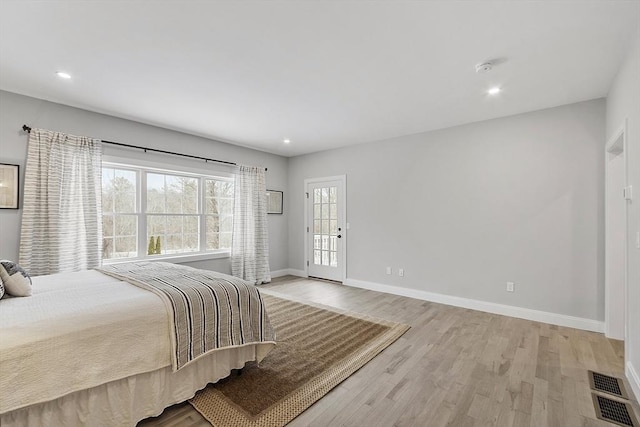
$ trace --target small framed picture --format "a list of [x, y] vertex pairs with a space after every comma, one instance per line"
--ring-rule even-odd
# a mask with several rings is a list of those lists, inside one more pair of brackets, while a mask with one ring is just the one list
[[19, 165], [0, 163], [0, 209], [19, 209]]
[[267, 190], [267, 214], [283, 214], [283, 191]]

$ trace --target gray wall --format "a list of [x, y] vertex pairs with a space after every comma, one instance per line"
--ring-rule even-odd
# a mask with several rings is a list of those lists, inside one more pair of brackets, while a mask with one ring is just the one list
[[[534, 309], [597, 320], [604, 318], [603, 229], [603, 142], [605, 138], [605, 101], [601, 99], [373, 143], [290, 158], [289, 164], [290, 221], [289, 236], [289, 268], [304, 270], [303, 179], [347, 174], [347, 222], [351, 223], [348, 233], [347, 274], [348, 278]], [[505, 291], [507, 281], [516, 281], [516, 291], [510, 294]], [[385, 266], [393, 266], [394, 276], [385, 275]], [[397, 268], [405, 268], [405, 277], [398, 277]]]
[[628, 357], [627, 361], [627, 369], [633, 369], [636, 376], [634, 381], [636, 397], [640, 399], [640, 249], [635, 247], [636, 233], [640, 231], [640, 28], [638, 28], [627, 56], [620, 69], [607, 98], [606, 115], [607, 137], [611, 137], [627, 118], [627, 143], [628, 175], [629, 183], [633, 186], [634, 198], [628, 209], [628, 233], [627, 237], [629, 262], [628, 267], [628, 277], [627, 312], [626, 325], [630, 339], [625, 344]]
[[[285, 191], [285, 215], [270, 215], [271, 269], [303, 269], [303, 182], [305, 178], [347, 174], [347, 220], [352, 227], [348, 232], [347, 274], [349, 278], [600, 320], [603, 316], [603, 142], [605, 138], [605, 101], [597, 100], [384, 141], [287, 159], [282, 157], [6, 92], [0, 92], [0, 162], [24, 164], [27, 137], [19, 130], [22, 124], [212, 157], [268, 167], [268, 188]], [[21, 211], [0, 210], [0, 257], [17, 258]], [[195, 262], [190, 265], [228, 272], [228, 259]], [[385, 266], [405, 269], [405, 277], [385, 275]], [[516, 281], [516, 293], [505, 293], [506, 281]]]
[[[28, 135], [20, 130], [23, 124], [67, 133], [92, 137], [225, 160], [251, 165], [267, 167], [267, 189], [285, 190], [288, 182], [287, 174], [288, 158], [147, 125], [32, 98], [0, 90], [0, 163], [19, 164], [21, 168], [21, 185], [23, 181]], [[271, 271], [285, 269], [288, 265], [288, 240], [287, 213], [283, 215], [269, 215], [270, 253]], [[21, 210], [0, 210], [0, 258], [18, 259]], [[145, 154], [138, 150], [118, 149], [105, 146], [105, 154], [160, 161], [164, 163], [202, 168], [203, 162], [156, 154]], [[188, 263], [194, 266], [230, 273], [229, 258]], [[210, 170], [229, 171], [228, 167], [209, 165]]]

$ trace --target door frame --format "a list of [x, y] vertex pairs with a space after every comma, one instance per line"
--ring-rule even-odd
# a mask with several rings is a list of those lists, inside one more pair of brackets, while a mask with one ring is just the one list
[[342, 204], [343, 217], [338, 225], [342, 227], [342, 252], [339, 260], [342, 264], [342, 275], [341, 280], [344, 284], [347, 276], [347, 266], [346, 259], [348, 235], [347, 224], [347, 219], [346, 174], [326, 177], [310, 178], [304, 180], [304, 226], [303, 230], [304, 234], [304, 269], [305, 277], [309, 277], [309, 266], [310, 256], [309, 249], [311, 233], [306, 230], [310, 227], [309, 220], [309, 193], [308, 188], [310, 184], [328, 181], [340, 181], [341, 190], [338, 203]]
[[[619, 308], [612, 304], [610, 294], [612, 285], [609, 282], [609, 275], [610, 263], [608, 247], [610, 234], [609, 227], [610, 208], [608, 202], [610, 194], [608, 189], [610, 177], [609, 166], [609, 157], [621, 144], [617, 141], [621, 141], [623, 169], [623, 189], [629, 186], [628, 168], [627, 123], [626, 117], [624, 122], [613, 134], [607, 141], [604, 152], [605, 166], [604, 195], [604, 201], [605, 237], [604, 241], [605, 263], [605, 317], [604, 322], [605, 336], [609, 337], [611, 335], [610, 326], [610, 314]], [[625, 199], [624, 220], [623, 256], [624, 266], [623, 282], [624, 312], [624, 317], [623, 322], [624, 326], [623, 339], [628, 344], [628, 327], [627, 323], [629, 306], [628, 291], [628, 263], [629, 259], [628, 250], [628, 203]], [[625, 360], [628, 360], [628, 345], [625, 345]]]

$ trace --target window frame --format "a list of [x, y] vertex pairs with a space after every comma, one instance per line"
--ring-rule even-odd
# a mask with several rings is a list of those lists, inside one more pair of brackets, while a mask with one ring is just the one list
[[[179, 262], [186, 262], [226, 258], [230, 257], [231, 248], [207, 250], [206, 237], [206, 219], [209, 214], [205, 213], [206, 205], [206, 180], [210, 179], [224, 181], [233, 182], [233, 174], [216, 170], [207, 170], [190, 167], [162, 165], [156, 162], [150, 162], [141, 160], [129, 161], [111, 156], [103, 156], [101, 168], [110, 168], [127, 170], [135, 172], [137, 177], [136, 190], [136, 212], [129, 214], [137, 216], [137, 257], [101, 259], [103, 264], [114, 264], [133, 261], [152, 260]], [[147, 255], [147, 218], [150, 213], [146, 212], [147, 208], [147, 173], [157, 173], [169, 175], [192, 177], [198, 179], [198, 214], [183, 214], [198, 216], [199, 232], [199, 251], [174, 254]]]

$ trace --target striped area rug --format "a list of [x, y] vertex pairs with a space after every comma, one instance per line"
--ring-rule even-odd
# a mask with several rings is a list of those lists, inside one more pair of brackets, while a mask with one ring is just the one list
[[200, 391], [189, 401], [214, 427], [273, 427], [284, 426], [391, 344], [409, 329], [407, 325], [391, 322], [316, 304], [305, 304], [276, 296], [263, 291], [262, 293], [276, 336], [277, 346], [259, 365], [249, 364], [243, 369], [242, 374], [229, 377]]

